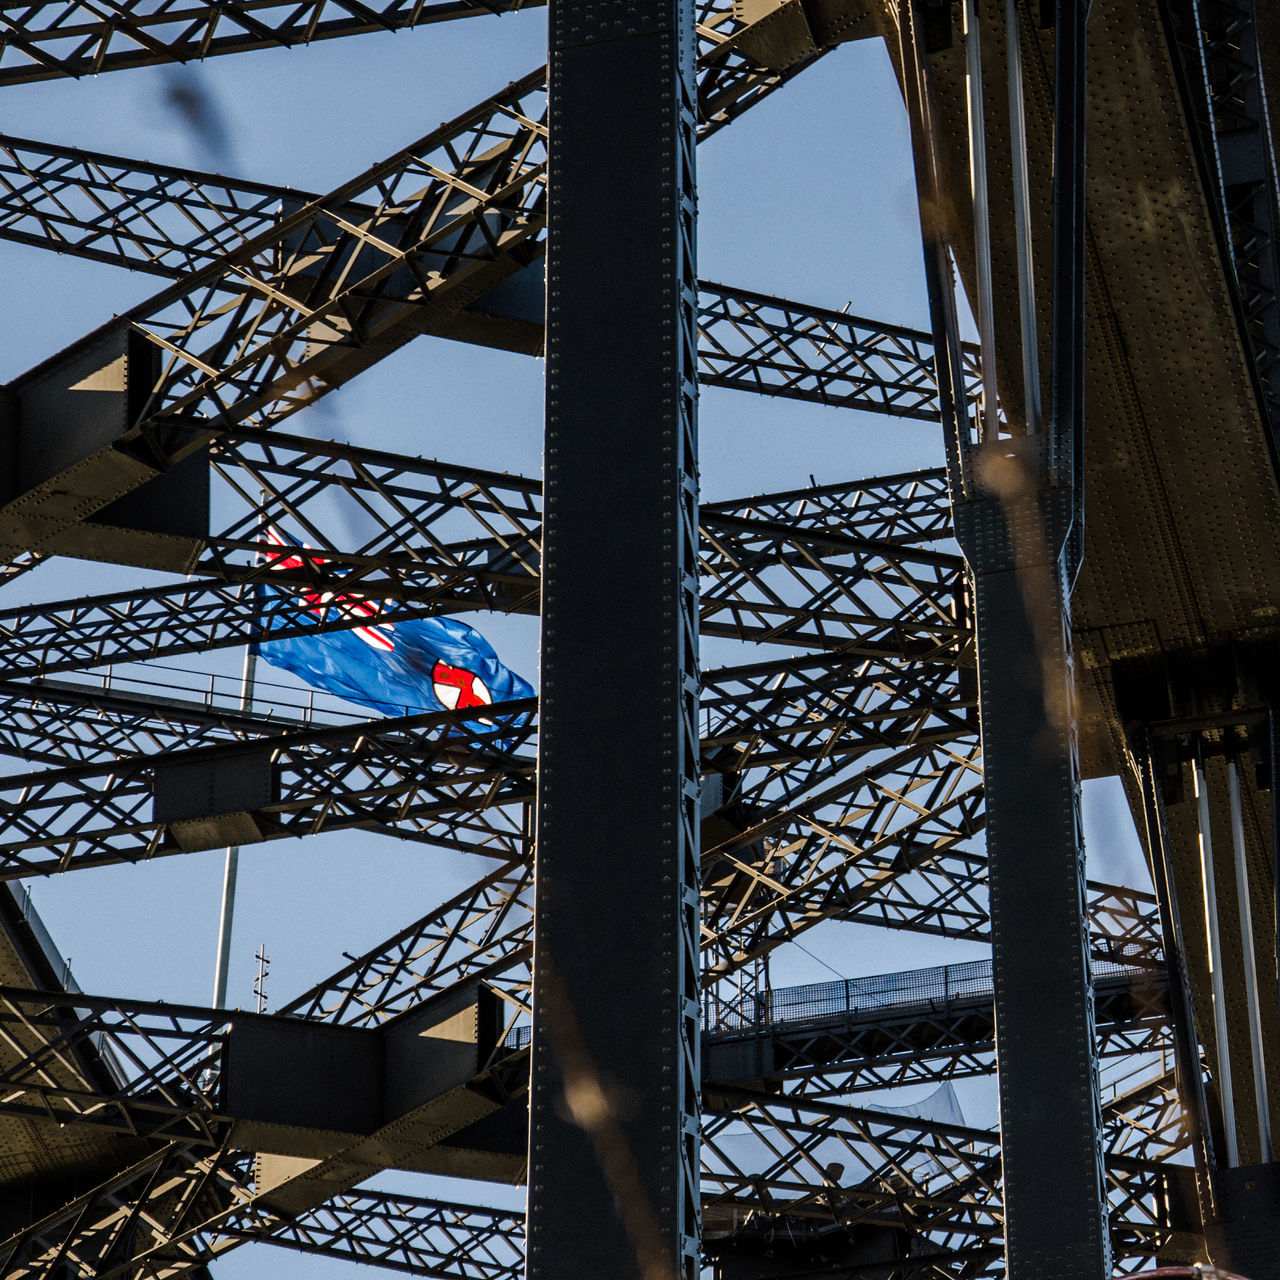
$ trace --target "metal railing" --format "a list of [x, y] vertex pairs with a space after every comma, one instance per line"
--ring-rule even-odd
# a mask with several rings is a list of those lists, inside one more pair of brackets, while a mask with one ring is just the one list
[[[82, 994], [82, 990], [72, 974], [70, 957], [64, 957], [34, 905], [30, 888], [20, 882], [8, 887], [17, 905], [21, 916], [55, 975], [57, 984], [69, 994]], [[117, 1083], [124, 1083], [128, 1078], [128, 1071], [100, 1031], [92, 1037], [92, 1043]]]
[[[727, 1000], [709, 992], [704, 999], [704, 1029], [709, 1032], [732, 1032], [782, 1024], [793, 1025], [837, 1016], [916, 1007], [940, 1008], [958, 999], [994, 998], [991, 960], [970, 962], [776, 989], [770, 989]], [[1118, 959], [1093, 961], [1094, 980], [1113, 978], [1131, 979], [1164, 971], [1155, 968], [1139, 947], [1123, 948]]]
[[[992, 999], [994, 995], [991, 960], [970, 962], [746, 993], [726, 999], [709, 990], [704, 996], [704, 1032], [729, 1033], [781, 1025], [799, 1025], [836, 1016], [921, 1008], [939, 1009], [957, 1000]], [[1094, 980], [1128, 982], [1147, 977], [1161, 978], [1165, 971], [1139, 946], [1130, 944], [1117, 950], [1118, 960], [1095, 959], [1092, 968]], [[532, 1029], [526, 1025], [514, 1028], [505, 1041], [512, 1049], [529, 1045]]]

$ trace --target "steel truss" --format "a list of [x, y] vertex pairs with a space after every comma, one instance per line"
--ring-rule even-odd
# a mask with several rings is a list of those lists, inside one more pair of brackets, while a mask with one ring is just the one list
[[[727, 1080], [726, 1072], [740, 1072], [800, 1096], [837, 1101], [855, 1092], [991, 1074], [995, 1067], [991, 966], [981, 961], [877, 978], [856, 979], [751, 995], [736, 1001], [706, 1001], [706, 1023], [711, 1036], [705, 1073], [709, 1080]], [[1130, 957], [1126, 963], [1102, 963], [1096, 990], [1100, 1060], [1170, 1052], [1167, 985], [1161, 957]]]
[[[341, 968], [260, 1025], [324, 1024], [376, 1036], [435, 1001], [482, 987], [500, 1002], [503, 1036], [467, 1086], [498, 1111], [524, 1105], [532, 943], [531, 821], [536, 704], [514, 704], [489, 728], [448, 712], [344, 725], [322, 712], [248, 712], [191, 686], [157, 696], [134, 664], [243, 644], [263, 634], [261, 585], [387, 598], [406, 616], [457, 610], [537, 611], [542, 569], [542, 492], [535, 481], [264, 431], [420, 333], [538, 350], [543, 330], [526, 319], [467, 314], [496, 284], [538, 263], [545, 250], [545, 76], [539, 70], [324, 197], [15, 139], [0, 144], [0, 237], [165, 276], [174, 283], [115, 325], [152, 392], [141, 415], [110, 448], [85, 460], [90, 501], [67, 505], [52, 475], [0, 511], [10, 578], [59, 553], [81, 554], [94, 511], [189, 458], [208, 463], [218, 532], [134, 539], [116, 558], [193, 579], [0, 613], [0, 750], [40, 767], [0, 780], [8, 829], [0, 851], [0, 879], [138, 859], [226, 842], [229, 815], [173, 806], [182, 780], [234, 771], [245, 791], [233, 825], [237, 843], [360, 827], [495, 858], [473, 885]], [[713, 1009], [730, 1004], [733, 980], [785, 942], [833, 918], [976, 941], [990, 937], [970, 610], [943, 472], [924, 472], [703, 506], [697, 531], [701, 634], [805, 651], [703, 673], [698, 731], [706, 795], [700, 875], [702, 992]], [[4, 1277], [195, 1274], [249, 1240], [435, 1276], [514, 1280], [523, 1266], [523, 1215], [327, 1182], [314, 1196], [295, 1178], [287, 1207], [235, 1135], [223, 1093], [228, 1045], [253, 1016], [85, 995], [0, 989], [0, 1113], [125, 1134], [151, 1144], [149, 1155], [0, 1244]], [[702, 1200], [708, 1263], [777, 1238], [893, 1239], [903, 1276], [999, 1275], [1004, 1205], [996, 1134], [848, 1104], [858, 1090], [990, 1071], [990, 1004], [967, 1006], [785, 1031], [789, 1053], [761, 1092], [750, 1072], [718, 1076], [704, 1098]], [[1117, 1259], [1153, 1258], [1187, 1227], [1175, 1219], [1186, 1136], [1167, 1064], [1169, 1037], [1154, 897], [1090, 883], [1087, 912], [1094, 961], [1117, 967], [1099, 1008], [1110, 1229]], [[930, 421], [942, 411], [932, 335], [701, 281], [697, 364], [704, 383]], [[217, 5], [30, 5], [0, 51], [0, 83], [291, 44], [522, 6], [249, 2]], [[698, 13], [700, 137], [722, 126], [861, 28], [861, 14], [794, 5], [812, 38], [801, 54], [770, 60], [760, 25], [704, 4]], [[261, 548], [269, 524], [307, 543], [291, 570]], [[372, 531], [358, 547], [332, 519], [335, 501], [358, 507]], [[975, 351], [961, 349], [955, 373], [971, 393], [980, 381]], [[329, 614], [272, 635], [315, 633], [352, 623]], [[34, 548], [14, 531], [40, 527]]]
[[[370, 6], [353, 0], [307, 0], [289, 5], [276, 0], [243, 0], [215, 4], [192, 0], [170, 0], [158, 6], [123, 0], [106, 5], [61, 4], [40, 0], [0, 25], [0, 85], [91, 74], [233, 53], [303, 45], [315, 40], [408, 28], [440, 21], [538, 7], [545, 0], [474, 0], [383, 0]], [[745, 22], [734, 9], [703, 2], [696, 7], [700, 79], [700, 117], [706, 129], [726, 124], [842, 42], [871, 34], [864, 8], [851, 4], [837, 4], [803, 17], [801, 44], [780, 58], [777, 43], [759, 39], [771, 24]]]
[[[262, 1016], [150, 1002], [5, 988], [0, 989], [0, 1037], [14, 1053], [14, 1064], [0, 1074], [4, 1113], [49, 1117], [61, 1124], [89, 1124], [138, 1136], [219, 1147], [238, 1113], [223, 1091], [228, 1049], [240, 1030], [270, 1025]], [[793, 1097], [834, 1103], [856, 1092], [991, 1073], [995, 1062], [990, 965], [981, 962], [840, 984], [771, 993], [767, 1006], [727, 1008], [708, 1000], [706, 1075], [712, 1092], [741, 1078], [764, 1078]], [[1162, 970], [1133, 960], [1102, 975], [1099, 986], [1100, 1057], [1114, 1059], [1158, 1055], [1161, 1069], [1132, 1071], [1125, 1063], [1104, 1114], [1113, 1131], [1112, 1150], [1165, 1160], [1185, 1147], [1172, 1075], [1163, 1065], [1170, 1051], [1167, 987]], [[434, 982], [416, 983], [417, 1000], [480, 979], [504, 1002], [505, 1020], [498, 1038], [515, 1060], [527, 1043], [529, 938], [527, 934], [486, 964], [434, 974]], [[365, 1010], [325, 1020], [371, 1032], [388, 1020], [385, 1007], [376, 1020]], [[878, 986], [877, 999], [859, 1011], [848, 988]], [[921, 998], [939, 983], [940, 973], [953, 992], [945, 997]], [[825, 988], [844, 985], [845, 1012]]]
[[[0, 139], [0, 238], [176, 279], [208, 266], [252, 237], [272, 230], [288, 210], [321, 198], [307, 193], [14, 138]], [[930, 334], [702, 281], [700, 288], [699, 374], [701, 383], [929, 421], [939, 416]], [[979, 386], [976, 348], [965, 346], [970, 392]], [[361, 211], [376, 226], [375, 210]]]
[[[489, 608], [510, 612], [535, 610], [539, 583], [541, 493], [536, 482], [272, 434], [268, 439], [237, 439], [219, 445], [213, 473], [226, 482], [226, 501], [242, 508], [221, 536], [203, 541], [203, 553], [182, 567], [206, 578], [57, 603], [26, 606], [0, 613], [0, 636], [14, 644], [13, 676], [43, 676], [111, 663], [167, 658], [217, 647], [238, 646], [265, 635], [257, 586], [268, 583], [332, 591], [338, 572], [344, 592], [400, 601], [426, 612]], [[702, 633], [813, 648], [918, 656], [954, 650], [968, 640], [961, 619], [959, 558], [929, 545], [939, 537], [938, 477], [928, 474], [831, 488], [812, 504], [792, 493], [706, 507], [702, 516]], [[334, 493], [357, 504], [378, 530], [353, 551], [334, 524]], [[264, 527], [277, 524], [308, 542], [310, 549], [294, 553], [306, 567], [289, 571], [263, 549]], [[276, 638], [352, 625], [338, 610], [270, 628]], [[900, 490], [903, 507], [890, 522], [882, 511]]]
[[[987, 1131], [805, 1099], [718, 1088], [703, 1101], [703, 1209], [711, 1248], [768, 1229], [837, 1228], [855, 1239], [875, 1227], [888, 1228], [908, 1241], [926, 1276], [994, 1275], [1002, 1224], [999, 1139]], [[428, 1261], [430, 1274], [488, 1276], [496, 1266], [518, 1267], [518, 1237], [495, 1257], [493, 1231], [519, 1229], [520, 1215], [384, 1194], [334, 1196], [328, 1204], [289, 1218], [266, 1207], [254, 1193], [249, 1159], [174, 1142], [104, 1186], [5, 1244], [6, 1276], [40, 1277], [69, 1262], [81, 1273], [111, 1277], [140, 1264], [148, 1275], [176, 1275], [200, 1267], [243, 1242], [262, 1239], [305, 1250], [403, 1267], [411, 1260]], [[1176, 1232], [1167, 1207], [1176, 1198], [1180, 1169], [1156, 1161], [1117, 1155], [1109, 1160], [1109, 1196], [1118, 1257], [1151, 1255]], [[480, 1245], [474, 1273], [456, 1249]], [[954, 1270], [956, 1259], [982, 1264], [980, 1270]]]
[[444, 0], [435, 4], [397, 0], [371, 5], [324, 0], [299, 5], [278, 0], [247, 0], [231, 5], [190, 2], [156, 6], [125, 0], [107, 5], [37, 3], [4, 22], [0, 82], [10, 84], [195, 59], [221, 54], [300, 45], [316, 40], [409, 27], [432, 22], [519, 9], [522, 5]]

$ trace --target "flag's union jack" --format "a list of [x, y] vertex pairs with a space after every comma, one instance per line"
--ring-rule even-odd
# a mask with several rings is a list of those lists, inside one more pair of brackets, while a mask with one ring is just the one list
[[[381, 611], [381, 603], [346, 594], [304, 588], [298, 599], [301, 607], [323, 619], [334, 608], [342, 615], [352, 617], [376, 617]], [[287, 553], [270, 559], [270, 568], [296, 570], [306, 569], [308, 562], [300, 553], [311, 548], [286, 541], [275, 527], [267, 527], [266, 534], [269, 545], [284, 549]], [[390, 651], [395, 647], [392, 635], [394, 623], [386, 623], [353, 627], [353, 634], [374, 648]], [[322, 565], [328, 562], [322, 557], [310, 557], [310, 564]]]
[[[481, 707], [533, 696], [532, 686], [501, 663], [489, 642], [470, 626], [453, 618], [391, 619], [383, 602], [332, 589], [260, 586], [263, 624], [268, 632], [296, 626], [303, 614], [328, 622], [339, 620], [356, 624], [323, 633], [262, 641], [254, 648], [264, 660], [298, 674], [311, 685], [385, 713], [401, 715], [430, 710]], [[263, 555], [269, 569], [300, 571], [326, 563], [274, 529], [268, 529]]]

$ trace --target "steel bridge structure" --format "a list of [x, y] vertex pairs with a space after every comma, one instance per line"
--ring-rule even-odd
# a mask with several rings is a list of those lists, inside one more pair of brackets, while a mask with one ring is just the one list
[[[1280, 87], [1280, 10], [1249, 0], [549, 0], [547, 64], [324, 194], [0, 135], [0, 238], [156, 278], [153, 295], [4, 386], [0, 516], [0, 924], [0, 1278], [215, 1276], [229, 1250], [267, 1246], [449, 1280], [979, 1280], [1093, 1280], [1197, 1261], [1259, 1280], [1280, 1278], [1280, 1020], [1276, 896], [1280, 858], [1280, 206], [1272, 128]], [[353, 828], [469, 858], [474, 881], [270, 1014], [121, 998], [69, 980], [17, 881]], [[697, 276], [695, 148], [846, 42], [885, 42], [908, 110], [931, 327], [922, 332]], [[165, 677], [176, 658], [357, 627], [365, 614], [337, 607], [264, 618], [263, 585], [309, 598], [386, 600], [400, 619], [492, 611], [540, 617], [540, 691], [480, 723], [457, 709], [365, 718], [202, 695]], [[339, 40], [431, 23], [484, 22], [534, 0], [33, 0], [0, 11], [0, 86]], [[528, 478], [307, 437], [284, 421], [422, 334], [546, 358], [545, 475]], [[946, 467], [708, 503], [698, 501], [698, 385], [937, 424]], [[777, 991], [760, 978], [770, 953], [830, 921], [989, 945], [991, 960]], [[1079, 831], [1082, 778], [1122, 779], [1155, 891], [1088, 880]], [[52, 601], [35, 584], [59, 558], [142, 569], [137, 588]], [[952, 1080], [997, 1081], [999, 1130], [961, 1124], [944, 1106]], [[492, 1183], [528, 1186], [526, 1211], [487, 1208]], [[934, 1104], [889, 1106], [886, 1089], [931, 1087]], [[264, 529], [279, 527], [300, 545], [264, 554]], [[701, 637], [737, 662], [701, 664]], [[961, 340], [961, 288], [979, 337]]]

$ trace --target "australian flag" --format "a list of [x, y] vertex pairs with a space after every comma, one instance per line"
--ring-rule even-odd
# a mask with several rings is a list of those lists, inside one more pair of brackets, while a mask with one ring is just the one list
[[[258, 587], [263, 622], [268, 631], [296, 625], [302, 613], [327, 621], [339, 617], [361, 620], [351, 629], [259, 642], [252, 650], [270, 664], [295, 673], [311, 686], [392, 716], [414, 715], [427, 711], [465, 709], [533, 697], [532, 685], [504, 665], [488, 641], [471, 626], [449, 617], [399, 620], [385, 615], [381, 601], [308, 587]], [[303, 569], [307, 562], [278, 531], [268, 528], [267, 541], [285, 554], [272, 554], [272, 568]], [[523, 726], [530, 717], [500, 717], [501, 723]], [[474, 723], [492, 726], [496, 719], [477, 716]], [[505, 750], [511, 740], [489, 740]], [[310, 563], [324, 563], [313, 556]]]

